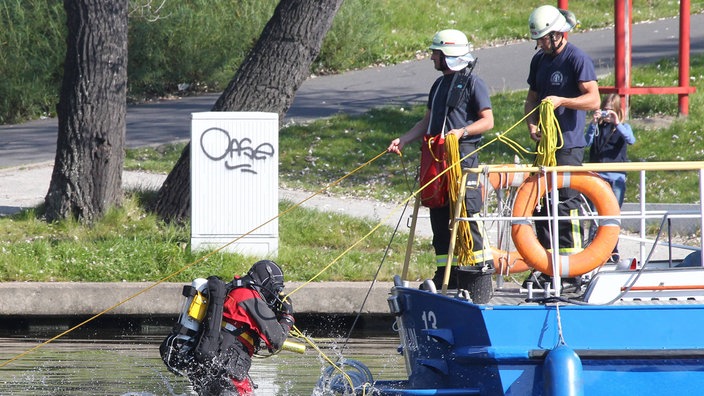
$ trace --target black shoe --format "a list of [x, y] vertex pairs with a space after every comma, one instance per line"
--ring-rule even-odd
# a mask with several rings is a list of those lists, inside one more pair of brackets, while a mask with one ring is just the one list
[[[443, 283], [445, 271], [446, 266], [440, 266], [442, 267], [437, 267], [436, 271], [434, 275], [433, 279], [432, 279], [437, 289], [441, 289]], [[448, 289], [457, 289], [457, 268], [453, 265], [450, 270], [450, 277], [448, 285]]]
[[584, 282], [581, 276], [579, 276], [572, 278], [562, 278], [562, 291], [566, 292], [570, 291], [574, 293], [579, 292]]

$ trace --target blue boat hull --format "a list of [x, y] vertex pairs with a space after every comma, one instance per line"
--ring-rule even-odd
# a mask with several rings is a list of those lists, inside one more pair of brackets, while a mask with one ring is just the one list
[[[680, 395], [699, 394], [704, 387], [704, 337], [699, 335], [704, 327], [704, 304], [690, 304], [594, 306], [574, 305], [556, 307], [552, 305], [476, 305], [465, 300], [405, 287], [394, 287], [389, 302], [392, 312], [397, 316], [401, 346], [409, 375], [407, 380], [376, 382], [375, 389], [384, 395], [433, 395], [466, 394], [489, 395], [544, 395], [548, 394], [581, 395]], [[574, 352], [576, 361], [555, 354], [549, 359], [551, 351], [561, 345]], [[568, 373], [573, 364], [579, 365], [572, 375]]]

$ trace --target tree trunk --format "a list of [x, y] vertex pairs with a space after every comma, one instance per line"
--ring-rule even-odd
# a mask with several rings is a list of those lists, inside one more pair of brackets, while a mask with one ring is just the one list
[[[319, 53], [322, 43], [343, 0], [281, 0], [259, 39], [241, 65], [234, 77], [213, 107], [211, 111], [252, 111], [277, 112], [281, 121], [293, 102], [296, 91], [309, 75], [310, 66]], [[161, 188], [153, 209], [162, 219], [179, 222], [187, 219], [190, 213], [190, 145], [188, 145]]]
[[109, 207], [120, 204], [122, 196], [122, 175], [126, 122], [127, 44], [127, 22], [128, 0], [64, 0], [68, 31], [64, 73], [57, 113], [59, 122], [57, 149], [51, 182], [45, 199], [47, 220], [52, 221], [72, 216], [84, 222], [91, 222], [105, 213]]

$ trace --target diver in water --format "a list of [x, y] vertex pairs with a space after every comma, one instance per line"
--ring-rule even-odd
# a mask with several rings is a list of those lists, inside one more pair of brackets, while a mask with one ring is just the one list
[[281, 349], [294, 323], [293, 310], [290, 299], [282, 294], [284, 283], [283, 271], [274, 261], [262, 260], [254, 264], [245, 276], [236, 278], [228, 285], [215, 276], [207, 279], [207, 310], [197, 331], [185, 328], [180, 320], [159, 348], [162, 358], [171, 372], [188, 377], [198, 395], [216, 395], [221, 396], [252, 395], [254, 387], [248, 373], [251, 366], [251, 357], [263, 347], [274, 353]]

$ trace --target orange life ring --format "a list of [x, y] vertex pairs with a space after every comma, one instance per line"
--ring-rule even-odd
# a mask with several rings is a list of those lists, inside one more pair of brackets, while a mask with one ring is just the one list
[[529, 172], [504, 172], [500, 173], [488, 173], [488, 179], [494, 190], [505, 189], [509, 187], [518, 187], [530, 176]]
[[[572, 255], [560, 256], [559, 271], [561, 277], [573, 277], [587, 273], [604, 263], [610, 255], [618, 240], [620, 229], [620, 220], [616, 218], [601, 220], [594, 240], [582, 251]], [[572, 188], [582, 193], [593, 202], [599, 215], [604, 216], [620, 216], [620, 209], [618, 203], [609, 184], [594, 172], [566, 172], [557, 174], [557, 188]], [[553, 275], [552, 255], [540, 244], [530, 222], [525, 220], [517, 220], [512, 223], [511, 234], [516, 248], [528, 265], [548, 275]], [[530, 217], [539, 200], [552, 185], [552, 174], [548, 173], [547, 177], [540, 175], [534, 175], [528, 178], [523, 185], [519, 188], [514, 202], [513, 217]]]
[[[530, 172], [503, 172], [497, 173], [493, 172], [486, 174], [484, 179], [492, 188], [495, 191], [506, 189], [510, 187], [518, 187], [530, 176]], [[483, 198], [485, 199], [488, 192], [486, 190], [486, 186], [482, 186]], [[515, 165], [508, 165], [504, 166], [498, 166], [501, 168], [515, 168], [520, 167]]]
[[518, 251], [508, 252], [492, 247], [491, 249], [493, 257], [494, 267], [497, 274], [513, 274], [528, 271], [530, 268]]
[[[508, 252], [494, 247], [492, 247], [493, 262], [497, 273], [502, 274], [513, 274], [528, 271], [530, 268], [517, 251]], [[507, 189], [511, 187], [518, 187], [530, 176], [530, 172], [492, 172], [483, 174], [485, 182], [496, 192]], [[513, 165], [500, 165], [496, 168], [522, 168], [525, 166]], [[486, 199], [487, 189], [482, 185], [483, 198]]]

